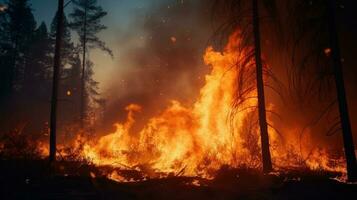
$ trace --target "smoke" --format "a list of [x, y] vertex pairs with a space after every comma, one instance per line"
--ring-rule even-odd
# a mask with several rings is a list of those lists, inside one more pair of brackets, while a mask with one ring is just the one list
[[140, 119], [144, 122], [146, 118], [158, 112], [168, 105], [169, 101], [174, 99], [188, 104], [194, 101], [199, 93], [199, 89], [202, 85], [204, 80], [204, 74], [208, 71], [208, 67], [204, 65], [202, 57], [209, 40], [212, 35], [212, 30], [210, 27], [210, 4], [203, 0], [197, 1], [171, 1], [152, 5], [147, 13], [138, 13], [130, 26], [127, 30], [119, 30], [118, 33], [117, 47], [121, 49], [119, 57], [118, 67], [109, 87], [106, 94], [108, 101], [104, 116], [105, 127], [109, 127], [115, 122], [124, 119], [126, 114], [124, 110], [125, 106], [131, 103], [136, 103], [142, 105], [144, 109], [139, 118], [140, 125]]
[[[142, 105], [143, 109], [136, 117], [139, 127], [146, 123], [147, 119], [161, 111], [173, 98], [188, 105], [195, 100], [204, 81], [204, 76], [209, 69], [203, 63], [202, 56], [205, 49], [209, 44], [211, 38], [214, 34], [214, 28], [212, 28], [211, 4], [203, 0], [197, 1], [175, 1], [156, 4], [151, 7], [147, 13], [138, 12], [128, 30], [119, 30], [117, 44], [118, 48], [122, 49], [119, 57], [118, 68], [111, 81], [106, 94], [108, 101], [104, 114], [104, 127], [111, 127], [116, 122], [124, 120], [126, 115], [124, 108], [131, 103], [136, 103]], [[282, 48], [274, 46], [278, 43], [285, 45], [281, 38], [276, 38], [275, 33], [269, 31], [269, 25], [262, 25], [262, 33], [263, 56], [283, 86], [270, 84], [282, 93], [278, 95], [268, 87], [266, 101], [280, 117], [270, 113], [267, 115], [272, 115], [273, 125], [280, 131], [283, 136], [294, 130], [293, 134], [310, 135], [314, 140], [319, 141], [316, 146], [334, 143], [340, 149], [342, 141], [340, 132], [336, 133], [332, 136], [326, 136], [326, 132], [330, 127], [334, 117], [338, 114], [336, 105], [331, 113], [316, 125], [311, 123], [320, 115], [329, 99], [324, 102], [317, 98], [311, 97], [305, 97], [311, 99], [310, 105], [301, 106], [284, 92], [288, 92], [287, 68], [290, 64], [291, 55]], [[351, 15], [354, 12], [343, 12], [341, 16], [341, 43], [341, 48], [344, 60], [346, 87], [352, 126], [355, 133], [357, 129], [357, 107], [355, 103], [357, 99], [357, 79], [356, 68], [352, 66], [355, 61], [353, 53], [357, 45], [353, 37], [356, 32]], [[331, 92], [335, 90], [331, 84]], [[357, 143], [357, 135], [355, 139]]]

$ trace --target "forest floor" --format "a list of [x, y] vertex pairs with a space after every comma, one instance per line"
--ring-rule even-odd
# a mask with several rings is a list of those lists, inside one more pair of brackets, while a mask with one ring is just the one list
[[[187, 177], [175, 177], [175, 176], [159, 179], [150, 179], [145, 181], [125, 183], [121, 183], [110, 180], [104, 177], [95, 177], [76, 173], [68, 174], [64, 173], [48, 176], [48, 166], [45, 161], [18, 161], [0, 160], [0, 199], [64, 199], [66, 200], [77, 199], [168, 199], [172, 200], [179, 199], [267, 199], [312, 199], [316, 200], [321, 199], [350, 199], [357, 196], [357, 184], [350, 184], [341, 182], [333, 179], [336, 175], [331, 173], [301, 170], [287, 171], [289, 172], [264, 175], [254, 170], [240, 169], [229, 169], [221, 170], [213, 180], [207, 180], [199, 178]], [[85, 165], [77, 165], [69, 171], [88, 172], [95, 170], [95, 168]], [[68, 162], [67, 165], [74, 165]]]

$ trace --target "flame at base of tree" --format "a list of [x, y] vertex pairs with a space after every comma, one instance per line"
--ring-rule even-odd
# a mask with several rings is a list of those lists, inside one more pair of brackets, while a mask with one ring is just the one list
[[[241, 80], [249, 74], [255, 73], [254, 58], [247, 55], [253, 50], [248, 47], [242, 47], [239, 32], [235, 32], [230, 38], [223, 52], [217, 52], [212, 47], [208, 47], [204, 56], [205, 63], [211, 67], [211, 71], [205, 78], [205, 83], [196, 102], [191, 107], [183, 106], [179, 101], [172, 101], [170, 105], [157, 116], [151, 118], [141, 131], [134, 133], [130, 131], [135, 123], [135, 115], [142, 109], [140, 105], [132, 104], [125, 108], [128, 113], [126, 122], [116, 124], [116, 131], [93, 141], [79, 137], [73, 149], [80, 149], [79, 154], [84, 158], [89, 160], [98, 166], [110, 166], [120, 169], [133, 169], [144, 172], [148, 177], [156, 177], [165, 174], [169, 174], [210, 178], [214, 177], [216, 171], [223, 166], [229, 166], [233, 168], [245, 167], [254, 168], [261, 168], [260, 138], [256, 107], [257, 103], [256, 92], [254, 79], [250, 80]], [[344, 158], [332, 159], [327, 150], [314, 148], [313, 144], [309, 144], [309, 139], [304, 138], [304, 146], [300, 142], [300, 138], [294, 135], [294, 129], [281, 136], [275, 129], [269, 128], [270, 145], [274, 169], [289, 168], [299, 168], [303, 167], [315, 170], [322, 170], [345, 173]], [[108, 177], [120, 181], [126, 180], [116, 172], [112, 172]], [[238, 96], [236, 91], [243, 91]], [[42, 149], [42, 153], [46, 153], [46, 149]], [[272, 109], [274, 105], [267, 105]]]

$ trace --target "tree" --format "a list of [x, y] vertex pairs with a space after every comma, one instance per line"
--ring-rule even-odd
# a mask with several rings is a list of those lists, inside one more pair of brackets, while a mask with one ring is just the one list
[[8, 76], [7, 81], [7, 91], [12, 92], [15, 88], [18, 89], [22, 87], [21, 84], [24, 78], [24, 73], [26, 70], [26, 59], [28, 58], [29, 48], [32, 41], [33, 37], [36, 27], [36, 23], [30, 7], [28, 1], [29, 0], [10, 0], [6, 2], [7, 6], [4, 17], [6, 21], [2, 25], [6, 35], [5, 41], [3, 41], [7, 47], [6, 47], [6, 55], [9, 61], [6, 64], [5, 74]]
[[59, 77], [59, 73], [61, 62], [61, 49], [63, 32], [64, 4], [64, 0], [58, 0], [58, 18], [56, 36], [56, 43], [54, 61], [53, 79], [52, 88], [51, 106], [50, 127], [50, 150], [49, 159], [50, 163], [53, 163], [56, 159], [56, 142], [57, 120], [57, 113], [58, 93]]
[[24, 91], [26, 94], [30, 94], [35, 97], [38, 97], [42, 99], [45, 98], [44, 95], [48, 94], [47, 91], [46, 85], [47, 72], [50, 67], [50, 42], [48, 33], [47, 28], [43, 21], [40, 26], [35, 30], [28, 53], [27, 58], [26, 68], [24, 74]]
[[[99, 82], [95, 81], [93, 78], [94, 73], [93, 69], [94, 65], [91, 61], [87, 61], [86, 66], [87, 66], [86, 71], [86, 82], [85, 95], [86, 101], [87, 101], [89, 106], [88, 107], [93, 109], [95, 104], [96, 105], [103, 106], [104, 102], [105, 101], [101, 98], [100, 97], [100, 93], [98, 92], [99, 86]], [[89, 109], [88, 114], [89, 116], [93, 116], [90, 118], [92, 123], [94, 122], [94, 111]]]
[[100, 23], [101, 19], [108, 14], [99, 6], [97, 6], [97, 0], [74, 0], [74, 9], [70, 16], [72, 19], [71, 28], [76, 31], [79, 37], [80, 41], [80, 49], [82, 53], [82, 61], [81, 84], [81, 103], [80, 110], [81, 127], [84, 128], [84, 123], [86, 112], [86, 106], [87, 104], [85, 95], [86, 85], [86, 66], [87, 58], [86, 58], [89, 49], [98, 48], [113, 56], [112, 51], [106, 46], [104, 42], [99, 39], [97, 35], [101, 31], [106, 29], [106, 27]]
[[[71, 40], [71, 34], [70, 30], [69, 23], [65, 14], [63, 16], [63, 29], [61, 51], [61, 70], [67, 66], [72, 58], [75, 50], [73, 42]], [[50, 37], [52, 45], [51, 45], [54, 50], [55, 48], [56, 36], [58, 20], [58, 11], [52, 21], [50, 29]]]
[[[80, 55], [77, 47], [74, 47], [72, 51], [72, 55], [70, 56], [67, 64], [68, 66], [63, 69], [61, 75], [61, 83], [59, 92], [60, 98], [64, 100], [61, 101], [59, 106], [61, 107], [61, 113], [59, 113], [59, 119], [64, 123], [63, 129], [70, 128], [79, 122], [80, 116], [80, 109], [79, 111], [80, 103], [80, 97], [81, 91], [80, 93], [81, 83], [81, 72], [82, 64], [80, 59]], [[66, 126], [67, 123], [70, 126]]]
[[357, 181], [357, 167], [355, 151], [353, 140], [351, 127], [346, 97], [342, 67], [340, 51], [339, 47], [338, 34], [336, 26], [335, 17], [335, 0], [328, 0], [327, 4], [328, 12], [328, 26], [329, 30], [330, 44], [332, 48], [331, 55], [332, 53], [334, 76], [337, 93], [338, 104], [340, 117], [340, 121], [342, 129], [342, 133], [345, 153], [347, 165], [347, 169], [348, 177], [349, 181]]
[[25, 121], [29, 122], [24, 132], [29, 133], [34, 137], [41, 136], [44, 124], [48, 121], [47, 112], [38, 113], [36, 119], [33, 118], [33, 113], [39, 110], [48, 110], [47, 102], [49, 98], [50, 90], [49, 84], [50, 50], [50, 43], [46, 25], [43, 23], [37, 27], [32, 12], [29, 1], [21, 0], [10, 0], [5, 2], [7, 8], [0, 13], [0, 25], [1, 29], [0, 40], [0, 56], [1, 70], [0, 74], [1, 86], [1, 112], [6, 114], [3, 114], [0, 120], [4, 129], [12, 130], [12, 129]]
[[[339, 119], [333, 126], [331, 132], [335, 132], [342, 130], [344, 150], [347, 164], [347, 174], [350, 181], [357, 181], [357, 169], [355, 151], [347, 105], [339, 44], [338, 35], [335, 19], [336, 2], [333, 0], [314, 0], [309, 2], [299, 1], [294, 1], [289, 5], [288, 10], [292, 13], [291, 17], [288, 21], [291, 23], [290, 30], [294, 40], [293, 53], [294, 64], [291, 77], [291, 84], [293, 88], [297, 88], [299, 96], [303, 97], [307, 95], [316, 94], [320, 97], [325, 95], [329, 97], [328, 105], [318, 120], [319, 120], [338, 102], [338, 109]], [[336, 94], [331, 91], [330, 82], [334, 82], [336, 89]], [[307, 77], [312, 77], [312, 80], [307, 80]], [[303, 52], [296, 50], [303, 49]]]
[[[64, 13], [63, 20], [63, 29], [61, 51], [61, 55], [60, 78], [59, 89], [58, 93], [61, 100], [58, 105], [62, 113], [58, 113], [58, 120], [64, 124], [72, 124], [79, 119], [79, 112], [78, 108], [80, 107], [79, 101], [80, 97], [79, 95], [80, 91], [79, 89], [81, 64], [78, 52], [78, 47], [75, 46], [72, 41], [71, 32], [67, 18]], [[57, 12], [52, 21], [51, 25], [51, 29], [50, 36], [53, 50], [55, 48], [56, 34], [56, 30], [58, 18], [58, 14]], [[58, 128], [58, 130], [65, 129], [66, 127], [65, 125]]]
[[[222, 14], [227, 20], [218, 28], [218, 32], [230, 32], [238, 27], [242, 30], [242, 36], [245, 43], [254, 47], [253, 54], [255, 62], [256, 74], [256, 84], [258, 99], [258, 112], [260, 132], [263, 170], [265, 172], [270, 172], [272, 168], [271, 156], [270, 152], [269, 143], [268, 124], [266, 118], [266, 112], [264, 88], [264, 80], [263, 82], [264, 69], [261, 57], [261, 44], [260, 21], [259, 2], [261, 2], [266, 11], [272, 18], [276, 19], [276, 4], [275, 0], [265, 0], [261, 1], [255, 0], [250, 1], [238, 0], [217, 0], [214, 5], [215, 13]], [[250, 20], [247, 20], [247, 15], [250, 16]], [[247, 55], [248, 58], [253, 55]]]
[[264, 92], [263, 71], [263, 67], [261, 57], [260, 31], [259, 22], [259, 7], [258, 0], [253, 0], [252, 3], [253, 25], [255, 56], [256, 72], [257, 80], [256, 78], [257, 84], [258, 103], [259, 123], [261, 135], [262, 161], [263, 159], [263, 172], [270, 172], [272, 169], [271, 154], [270, 156], [269, 142], [268, 127], [266, 117], [265, 96]]
[[[72, 120], [78, 121], [80, 114], [79, 109], [78, 109], [80, 105], [80, 97], [81, 91], [80, 93], [81, 83], [81, 72], [82, 64], [80, 58], [80, 54], [77, 49], [79, 48], [75, 48], [76, 50], [70, 60], [70, 68], [67, 69], [64, 73], [64, 91], [69, 99], [71, 103], [68, 105], [72, 105], [69, 115], [72, 116]], [[68, 116], [65, 117], [68, 118]], [[70, 116], [69, 119], [71, 119]]]

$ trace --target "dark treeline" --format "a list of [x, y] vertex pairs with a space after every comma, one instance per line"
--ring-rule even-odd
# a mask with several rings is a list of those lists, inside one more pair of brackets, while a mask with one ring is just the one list
[[[55, 12], [49, 28], [44, 22], [38, 23], [33, 16], [31, 5], [28, 0], [7, 0], [2, 7], [0, 14], [0, 111], [0, 119], [1, 135], [13, 134], [26, 135], [39, 139], [48, 137], [48, 128], [50, 109], [55, 42], [56, 38], [57, 16]], [[92, 115], [92, 107], [105, 102], [99, 98], [98, 83], [93, 78], [93, 63], [87, 58], [82, 58], [86, 53], [83, 49], [83, 41], [73, 41], [72, 34], [73, 30], [80, 32], [79, 26], [84, 23], [79, 18], [78, 8], [83, 1], [74, 1], [75, 5], [70, 20], [65, 15], [63, 20], [64, 28], [62, 42], [60, 76], [58, 98], [58, 127], [60, 132], [69, 134], [62, 134], [62, 136], [71, 137], [69, 133], [73, 134], [84, 114], [88, 121]], [[102, 28], [89, 36], [89, 40], [97, 39], [92, 36], [104, 29], [99, 20], [107, 13], [103, 12], [93, 24]], [[85, 102], [85, 113], [81, 115], [81, 102]], [[93, 8], [96, 1], [88, 1]]]

